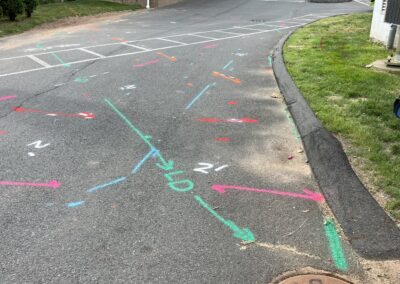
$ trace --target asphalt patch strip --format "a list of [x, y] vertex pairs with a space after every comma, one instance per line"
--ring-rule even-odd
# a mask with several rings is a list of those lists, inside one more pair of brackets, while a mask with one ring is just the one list
[[273, 64], [274, 73], [279, 87], [294, 121], [301, 136], [312, 171], [327, 202], [341, 226], [350, 243], [355, 251], [365, 258], [382, 260], [400, 258], [400, 231], [394, 222], [379, 205], [355, 174], [339, 141], [329, 132], [324, 128], [309, 106], [287, 71], [283, 58], [283, 46], [292, 33], [289, 33], [286, 37], [282, 38], [275, 49]]

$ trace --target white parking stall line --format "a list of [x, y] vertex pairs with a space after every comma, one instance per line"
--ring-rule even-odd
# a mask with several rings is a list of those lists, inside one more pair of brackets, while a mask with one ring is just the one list
[[263, 31], [259, 29], [250, 28], [246, 27], [235, 27], [231, 29], [241, 29], [248, 30], [259, 31]]
[[212, 40], [216, 40], [216, 38], [211, 37], [207, 36], [203, 36], [199, 35], [197, 33], [195, 34], [189, 34], [187, 35], [199, 37]]
[[79, 50], [83, 51], [96, 56], [100, 58], [105, 58], [105, 56], [95, 52], [88, 50], [84, 48], [79, 48]]
[[48, 68], [52, 66], [51, 65], [40, 59], [33, 55], [28, 55], [27, 57], [31, 59], [37, 63], [43, 66], [44, 67]]
[[[213, 39], [190, 43], [184, 43], [177, 41], [167, 39], [163, 38], [153, 38], [155, 39], [170, 42], [178, 44], [159, 48], [150, 49], [127, 53], [121, 54], [116, 54], [108, 56], [94, 58], [81, 60], [72, 62], [68, 62], [69, 65], [101, 60], [119, 57], [145, 53], [153, 51], [164, 50], [178, 47], [195, 45], [203, 43], [219, 41], [237, 38], [265, 33], [277, 31], [302, 26], [302, 24], [295, 25], [266, 30], [262, 30], [247, 34], [240, 34], [231, 32], [227, 32], [220, 30], [212, 30], [215, 32], [219, 32], [228, 34], [232, 35], [223, 38]], [[50, 65], [44, 62], [42, 63], [47, 64], [47, 67], [38, 68], [26, 70], [10, 73], [4, 74], [0, 74], [0, 78], [8, 76], [22, 74], [30, 72], [45, 70], [58, 67], [62, 67], [64, 64]], [[18, 58], [24, 57], [37, 58], [33, 55], [29, 55], [27, 56], [20, 56], [15, 58]], [[62, 52], [71, 51], [69, 50], [63, 50]], [[150, 39], [140, 40], [141, 41], [145, 41]], [[75, 49], [70, 50], [79, 50], [80, 48]], [[109, 45], [116, 45], [114, 44], [106, 44]], [[103, 44], [98, 46], [104, 46]], [[95, 45], [91, 47], [96, 47]], [[118, 43], [119, 45], [122, 43]], [[88, 47], [84, 48], [87, 49]]]
[[169, 42], [176, 43], [182, 45], [189, 45], [186, 43], [181, 42], [173, 40], [172, 40], [165, 38], [156, 38], [159, 40], [168, 41]]
[[244, 34], [232, 32], [229, 32], [222, 30], [213, 30], [216, 32], [224, 33], [228, 34], [237, 35], [246, 35]]
[[126, 42], [122, 43], [121, 44], [135, 48], [145, 51], [150, 51], [150, 49], [149, 49], [135, 45], [128, 43], [124, 43]]

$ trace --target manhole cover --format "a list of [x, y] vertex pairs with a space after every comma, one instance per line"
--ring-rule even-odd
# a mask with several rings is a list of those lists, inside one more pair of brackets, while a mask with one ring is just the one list
[[308, 274], [306, 275], [300, 275], [288, 278], [278, 283], [281, 284], [351, 284], [351, 282], [349, 282], [336, 278], [329, 276], [313, 274]]

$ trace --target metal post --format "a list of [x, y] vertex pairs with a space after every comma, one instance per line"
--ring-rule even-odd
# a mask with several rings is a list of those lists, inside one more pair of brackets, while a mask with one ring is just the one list
[[387, 45], [387, 49], [393, 49], [394, 47], [394, 43], [396, 34], [397, 26], [393, 24], [391, 26], [391, 31], [390, 29]]
[[397, 28], [398, 41], [397, 42], [396, 52], [394, 57], [394, 61], [399, 64], [400, 64], [400, 24]]
[[146, 9], [150, 9], [150, 0], [147, 0]]

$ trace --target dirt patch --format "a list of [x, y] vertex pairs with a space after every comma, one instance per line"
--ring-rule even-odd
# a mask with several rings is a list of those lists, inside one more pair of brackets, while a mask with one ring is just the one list
[[58, 33], [72, 33], [83, 30], [94, 31], [100, 31], [103, 22], [108, 21], [117, 20], [132, 13], [139, 13], [144, 11], [123, 11], [121, 12], [111, 12], [89, 16], [78, 17], [69, 17], [52, 22], [43, 24], [21, 34], [5, 37], [0, 39], [0, 50], [7, 50], [34, 43], [47, 39]]
[[384, 261], [377, 261], [361, 260], [361, 263], [364, 269], [366, 278], [364, 283], [371, 283], [390, 284], [399, 283], [400, 277], [400, 260]]

